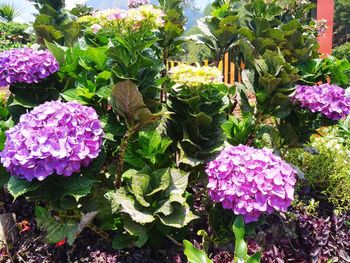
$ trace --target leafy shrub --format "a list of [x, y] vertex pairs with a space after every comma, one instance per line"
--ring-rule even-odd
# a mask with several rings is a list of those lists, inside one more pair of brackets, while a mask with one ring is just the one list
[[345, 58], [338, 58], [330, 56], [324, 59], [319, 58], [305, 62], [297, 67], [300, 69], [301, 78], [301, 82], [305, 83], [309, 85], [312, 85], [316, 83], [325, 83], [329, 82], [340, 86], [344, 88], [348, 87], [349, 82], [350, 62]]
[[[235, 214], [211, 202], [207, 192], [204, 165], [223, 148], [226, 133], [229, 143], [262, 144], [264, 135], [271, 136], [271, 145], [278, 154], [286, 146], [300, 146], [324, 123], [307, 109], [301, 110], [292, 100], [296, 85], [315, 76], [304, 77], [299, 68], [318, 56], [316, 34], [302, 10], [309, 10], [310, 5], [293, 10], [279, 6], [276, 1], [228, 1], [216, 0], [213, 4], [212, 16], [199, 24], [205, 34], [197, 38], [217, 53], [217, 60], [234, 47], [237, 51], [234, 62], [239, 63], [241, 57], [245, 58], [246, 68], [242, 73], [242, 83], [236, 85], [237, 90], [223, 83], [221, 72], [215, 68], [180, 67], [168, 72], [167, 59], [181, 51], [184, 20], [183, 15], [184, 2], [179, 0], [161, 0], [159, 7], [148, 5], [134, 9], [101, 11], [86, 17], [72, 17], [64, 9], [64, 1], [33, 0], [39, 13], [33, 26], [40, 44], [47, 47], [60, 65], [59, 71], [39, 79], [37, 83], [10, 83], [11, 95], [7, 103], [8, 111], [0, 109], [7, 128], [11, 126], [11, 119], [16, 123], [25, 121], [28, 115], [22, 115], [41, 103], [44, 108], [44, 114], [35, 114], [36, 120], [27, 125], [39, 131], [50, 129], [49, 157], [34, 150], [47, 151], [46, 146], [39, 143], [44, 138], [27, 136], [25, 129], [12, 129], [6, 139], [11, 140], [11, 132], [16, 131], [24, 145], [34, 146], [29, 155], [41, 158], [25, 167], [27, 153], [24, 146], [11, 152], [17, 171], [22, 169], [20, 176], [30, 178], [32, 182], [11, 176], [1, 169], [1, 185], [5, 185], [14, 198], [24, 197], [41, 205], [35, 209], [39, 228], [47, 232], [48, 243], [65, 242], [72, 244], [86, 224], [92, 223], [111, 234], [114, 248], [151, 245], [161, 246], [165, 237], [176, 243], [189, 235], [187, 230], [209, 225], [209, 233], [201, 231], [204, 241], [212, 240], [215, 246], [232, 241], [231, 225]], [[285, 211], [293, 197], [294, 177], [285, 182], [280, 174], [294, 176], [294, 169], [273, 155], [261, 155], [261, 149], [242, 153], [239, 157], [247, 161], [244, 166], [240, 162], [234, 166], [248, 179], [267, 185], [269, 207], [265, 207], [264, 199], [257, 205], [256, 189], [248, 182], [236, 185], [244, 187], [243, 202], [239, 203], [238, 214], [248, 214], [253, 209], [274, 211], [271, 207]], [[243, 220], [240, 216], [234, 229], [237, 245], [236, 261], [257, 262], [259, 254], [252, 259], [248, 259]], [[57, 118], [60, 125], [49, 126], [56, 121], [51, 118], [51, 108], [42, 103], [73, 104], [80, 109], [87, 109], [75, 118], [69, 115]], [[334, 203], [345, 195], [338, 180], [338, 169], [331, 177], [331, 183], [321, 190]], [[333, 79], [345, 83], [346, 63], [338, 62]], [[236, 189], [231, 181], [224, 207], [234, 207], [233, 193]], [[273, 158], [285, 169], [279, 174], [281, 167], [276, 168], [269, 174], [263, 174]], [[225, 157], [223, 163], [213, 160], [209, 166], [228, 172], [225, 162], [233, 160]], [[231, 106], [238, 106], [243, 116], [239, 119], [231, 116]], [[87, 136], [87, 146], [79, 139], [93, 131], [99, 140], [92, 142], [88, 140], [95, 136]], [[58, 167], [68, 164], [67, 171], [44, 165], [53, 160]], [[37, 172], [40, 165], [49, 170], [51, 176]], [[68, 154], [60, 148], [69, 144]], [[87, 120], [87, 125], [79, 126], [80, 120]], [[348, 187], [343, 174], [343, 188]], [[253, 233], [257, 222], [248, 232]], [[229, 182], [221, 180], [224, 188]], [[57, 154], [62, 160], [53, 159]], [[255, 210], [254, 219], [258, 216]]]
[[306, 182], [303, 183], [309, 185], [319, 193], [322, 193], [326, 199], [337, 207], [340, 211], [349, 211], [350, 207], [349, 198], [350, 198], [349, 194], [350, 180], [348, 156], [350, 152], [347, 146], [343, 146], [342, 139], [329, 135], [324, 137], [314, 138], [310, 146], [314, 148], [316, 152], [311, 152], [300, 149], [292, 150], [289, 151], [286, 157], [288, 161], [297, 166], [305, 173]]
[[33, 37], [27, 33], [26, 32], [27, 28], [28, 30], [28, 25], [14, 22], [0, 22], [0, 51], [9, 50], [7, 49], [15, 48], [19, 48], [31, 43], [33, 43]]
[[225, 112], [228, 108], [230, 104], [228, 98], [230, 90], [220, 79], [221, 74], [217, 69], [213, 69], [206, 67], [198, 68], [190, 66], [181, 66], [171, 71], [172, 87], [169, 91], [168, 104], [168, 109], [174, 113], [169, 119], [167, 123], [167, 134], [184, 153], [184, 157], [200, 160], [204, 160], [213, 155], [214, 151], [224, 142], [224, 137], [222, 133], [221, 126], [226, 119]]
[[[143, 246], [149, 238], [151, 230], [161, 224], [168, 227], [177, 228], [182, 228], [197, 217], [192, 213], [184, 195], [188, 182], [188, 174], [176, 169], [162, 169], [151, 172], [131, 170], [126, 171], [123, 175], [123, 180], [126, 184], [126, 186], [115, 191], [107, 193], [107, 197], [110, 201], [112, 206], [112, 213], [116, 213], [117, 217], [123, 220], [124, 228], [127, 233], [123, 235], [119, 235], [114, 241], [114, 248], [122, 248], [128, 245], [126, 240], [135, 241], [135, 245], [139, 247]], [[162, 231], [170, 231], [166, 229]]]
[[37, 41], [44, 46], [45, 41], [54, 42], [58, 43], [63, 45], [72, 46], [81, 34], [81, 29], [79, 23], [76, 21], [72, 20], [64, 10], [65, 1], [61, 0], [56, 1], [50, 0], [32, 0], [36, 9], [38, 10], [38, 13], [33, 24], [33, 28], [36, 34]]
[[337, 58], [340, 59], [344, 59], [344, 58], [350, 61], [350, 42], [348, 42], [344, 44], [336, 47], [333, 50], [333, 51], [332, 55]]
[[[344, 214], [337, 215], [333, 214], [327, 215], [322, 215], [317, 211], [308, 211], [309, 204], [302, 203], [297, 205], [286, 217], [269, 221], [269, 228], [265, 230], [265, 234], [260, 236], [265, 236], [265, 240], [261, 240], [265, 248], [262, 254], [262, 262], [284, 262], [288, 261], [305, 263], [310, 262], [345, 262], [349, 261], [350, 249], [349, 251], [350, 233], [350, 229], [348, 225], [349, 216]], [[313, 208], [318, 210], [317, 206]]]

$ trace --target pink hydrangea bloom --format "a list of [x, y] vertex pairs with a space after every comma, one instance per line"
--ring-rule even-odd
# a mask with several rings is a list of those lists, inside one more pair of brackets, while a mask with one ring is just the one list
[[98, 157], [101, 149], [103, 131], [97, 114], [93, 108], [84, 106], [74, 102], [70, 102], [66, 103], [58, 101], [47, 102], [35, 108], [29, 113], [22, 115], [18, 124], [6, 132], [7, 137], [4, 150], [0, 154], [2, 165], [13, 175], [31, 181], [35, 178], [39, 180], [43, 180], [52, 174], [68, 176], [80, 171], [81, 166], [87, 167], [94, 158]]
[[320, 113], [324, 115], [328, 118], [334, 120], [339, 120], [347, 117], [350, 113], [350, 98], [346, 96], [346, 93], [344, 89], [335, 85], [325, 84], [321, 85], [309, 86], [304, 85], [300, 86], [297, 86], [293, 100], [294, 101], [299, 104], [302, 108], [306, 108], [315, 113], [315, 112]]
[[42, 49], [38, 51], [33, 49], [27, 48], [21, 48], [19, 49], [13, 49], [5, 51], [0, 54], [0, 87], [1, 87], [18, 83], [36, 83], [40, 82], [59, 70], [59, 65], [57, 61], [53, 55], [47, 50], [43, 51]]
[[290, 165], [274, 154], [268, 149], [257, 149], [242, 145], [236, 147], [230, 146], [225, 148], [216, 159], [210, 162], [207, 166], [206, 172], [209, 180], [208, 187], [209, 193], [212, 199], [217, 202], [221, 202], [224, 209], [230, 209], [237, 215], [243, 215], [246, 223], [258, 220], [259, 216], [264, 213], [271, 213], [275, 211], [279, 211], [286, 212], [294, 198], [294, 188], [296, 181], [296, 172]]
[[98, 24], [93, 24], [95, 25], [91, 25], [93, 26], [91, 27], [93, 31], [94, 34], [97, 34], [102, 28], [102, 26]]

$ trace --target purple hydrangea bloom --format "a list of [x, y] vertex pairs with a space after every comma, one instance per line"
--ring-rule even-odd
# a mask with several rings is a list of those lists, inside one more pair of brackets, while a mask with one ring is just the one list
[[350, 98], [346, 96], [346, 91], [342, 88], [335, 85], [325, 84], [321, 84], [323, 85], [307, 86], [305, 85], [297, 86], [295, 93], [293, 97], [293, 101], [297, 102], [302, 108], [306, 108], [315, 113], [315, 112], [320, 113], [324, 115], [328, 118], [334, 120], [339, 120], [347, 117], [350, 113]]
[[0, 87], [5, 86], [11, 85], [17, 83], [37, 83], [41, 81], [59, 70], [59, 65], [57, 61], [53, 55], [47, 50], [43, 51], [43, 50], [38, 51], [33, 49], [27, 48], [21, 48], [19, 49], [13, 49], [0, 53]]
[[209, 163], [206, 170], [209, 180], [208, 187], [210, 196], [214, 201], [222, 203], [223, 208], [232, 210], [235, 214], [244, 216], [245, 222], [249, 222], [256, 221], [262, 213], [271, 213], [276, 210], [286, 212], [294, 198], [294, 186], [296, 182], [296, 172], [290, 165], [274, 154], [268, 149], [257, 149], [242, 145], [235, 147], [229, 146], [224, 149], [217, 158]]
[[142, 5], [145, 5], [150, 4], [150, 0], [128, 0], [128, 7], [131, 8], [137, 8]]
[[87, 167], [94, 158], [98, 157], [101, 149], [103, 131], [98, 116], [93, 108], [89, 107], [83, 106], [75, 102], [70, 102], [66, 103], [58, 101], [47, 102], [36, 107], [29, 113], [22, 115], [18, 124], [6, 132], [7, 137], [4, 150], [0, 154], [2, 165], [13, 175], [31, 181], [35, 178], [39, 180], [43, 180], [50, 175], [55, 173], [59, 175], [70, 176], [74, 173], [80, 171], [81, 166]]

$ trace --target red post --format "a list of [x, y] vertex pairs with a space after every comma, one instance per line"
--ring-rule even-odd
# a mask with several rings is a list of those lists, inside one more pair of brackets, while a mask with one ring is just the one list
[[333, 35], [334, 13], [334, 0], [317, 0], [317, 20], [321, 20], [323, 19], [327, 21], [327, 29], [324, 36], [319, 37], [320, 49], [320, 53], [325, 55], [329, 55], [332, 53], [333, 39]]

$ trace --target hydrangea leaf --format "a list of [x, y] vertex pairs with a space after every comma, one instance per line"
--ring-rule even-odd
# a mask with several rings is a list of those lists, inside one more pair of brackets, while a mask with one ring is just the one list
[[65, 100], [69, 102], [70, 101], [76, 101], [80, 103], [80, 104], [87, 105], [88, 103], [88, 101], [83, 97], [78, 94], [77, 89], [73, 88], [75, 89], [69, 89], [62, 93], [61, 95], [63, 98]]
[[145, 104], [143, 98], [136, 85], [132, 81], [128, 80], [117, 84], [113, 87], [112, 92], [112, 104], [117, 113], [124, 117], [129, 125], [130, 127], [136, 123], [144, 124], [148, 124], [157, 120], [162, 116], [152, 114]]
[[11, 194], [16, 198], [21, 195], [25, 195], [32, 198], [36, 200], [44, 200], [49, 201], [57, 209], [63, 209], [70, 208], [77, 205], [77, 202], [83, 197], [89, 194], [91, 190], [92, 185], [98, 181], [88, 178], [84, 177], [80, 175], [74, 175], [69, 177], [55, 176], [52, 175], [43, 181], [40, 182], [36, 180], [29, 182], [25, 180], [21, 180], [16, 178], [11, 178], [8, 187]]
[[186, 202], [184, 205], [180, 206], [177, 205], [174, 209], [173, 213], [167, 216], [164, 216], [160, 214], [157, 215], [163, 224], [169, 226], [177, 228], [181, 228], [185, 226], [190, 222], [193, 220], [197, 219], [198, 217], [191, 212], [189, 205]]
[[137, 174], [134, 175], [131, 180], [131, 189], [136, 199], [142, 206], [149, 207], [150, 205], [144, 198], [145, 194], [149, 191], [150, 183], [151, 179], [149, 175], [137, 173]]
[[141, 247], [147, 242], [148, 238], [147, 229], [145, 225], [139, 224], [135, 222], [128, 216], [124, 215], [123, 218], [125, 231], [126, 230], [130, 235], [138, 237], [137, 238], [136, 242], [135, 240], [135, 245], [140, 248]]
[[104, 130], [105, 134], [109, 134], [113, 136], [113, 137], [116, 136], [120, 137], [124, 135], [126, 131], [126, 128], [119, 122], [117, 120], [113, 114], [108, 114], [101, 117], [100, 118], [103, 130]]
[[154, 172], [151, 177], [152, 191], [145, 196], [151, 196], [161, 191], [165, 190], [169, 187], [170, 181], [170, 170], [168, 169], [161, 169]]
[[39, 188], [40, 184], [41, 183], [35, 182], [30, 182], [26, 180], [17, 178], [18, 177], [12, 176], [11, 176], [9, 182], [8, 180], [7, 188], [9, 192], [13, 197], [15, 199], [29, 192], [31, 192]]
[[[111, 95], [111, 90], [112, 90], [111, 86], [104, 86], [102, 87], [96, 91], [96, 95], [101, 98], [104, 99], [109, 99]], [[108, 77], [106, 76], [112, 74], [108, 71], [105, 71], [101, 73], [97, 76], [100, 76], [101, 79], [103, 76]], [[100, 75], [103, 73], [105, 72], [105, 74], [104, 75]], [[109, 78], [111, 78], [110, 76]]]
[[166, 192], [166, 194], [173, 195], [183, 195], [186, 190], [188, 183], [188, 181], [189, 173], [184, 172], [178, 169], [173, 168], [171, 169], [170, 170], [170, 184]]
[[65, 53], [66, 47], [61, 46], [56, 43], [52, 43], [45, 40], [45, 45], [55, 57], [59, 64], [62, 65], [64, 64], [65, 60]]
[[55, 178], [55, 184], [56, 188], [60, 189], [59, 192], [61, 196], [72, 196], [78, 201], [80, 198], [85, 196], [89, 194], [91, 190], [92, 185], [98, 181], [94, 180], [93, 180], [89, 178], [78, 175], [75, 175], [67, 178], [61, 177]]
[[128, 196], [123, 188], [121, 188], [114, 192], [111, 192], [107, 194], [107, 198], [110, 200], [112, 208], [112, 212], [114, 213], [118, 211], [119, 210], [124, 213], [129, 215], [134, 221], [141, 224], [145, 224], [153, 222], [155, 219], [152, 214], [147, 211], [145, 211], [145, 208], [138, 205], [136, 201], [132, 196]]
[[38, 227], [42, 230], [47, 232], [46, 238], [47, 242], [54, 244], [62, 240], [67, 239], [68, 244], [72, 245], [76, 237], [77, 232], [78, 228], [78, 223], [74, 222], [75, 221], [60, 222], [53, 218], [47, 209], [36, 205], [35, 210], [35, 214]]
[[106, 68], [106, 63], [108, 58], [107, 53], [107, 48], [105, 47], [96, 47], [98, 48], [89, 47], [87, 50], [86, 55], [86, 59], [90, 60], [96, 64], [97, 68], [97, 69], [102, 70]]
[[164, 164], [170, 161], [171, 156], [167, 155], [165, 159], [165, 153], [172, 141], [165, 137], [163, 138], [159, 132], [155, 130], [149, 130], [140, 132], [138, 138], [135, 143], [129, 144], [125, 156], [125, 162], [136, 168], [141, 169], [146, 165], [153, 165], [157, 164], [158, 167], [168, 167]]
[[127, 234], [120, 234], [115, 237], [114, 238], [112, 244], [113, 249], [120, 249], [118, 250], [124, 249], [132, 245], [133, 241], [134, 238], [131, 235]]
[[169, 199], [161, 205], [161, 207], [155, 212], [157, 213], [161, 213], [165, 215], [166, 216], [170, 215], [174, 210], [174, 208], [173, 203], [177, 203], [181, 205], [183, 205], [186, 201], [186, 200], [183, 196], [178, 194], [173, 194], [175, 195], [171, 195]]

